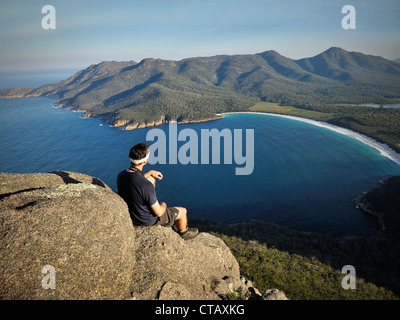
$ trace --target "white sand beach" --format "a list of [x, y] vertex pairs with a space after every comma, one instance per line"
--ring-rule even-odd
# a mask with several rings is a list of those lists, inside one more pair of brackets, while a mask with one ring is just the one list
[[227, 113], [216, 114], [222, 116], [226, 114], [256, 114], [274, 116], [292, 119], [294, 120], [306, 122], [317, 126], [326, 128], [348, 136], [350, 136], [376, 149], [384, 156], [390, 159], [398, 165], [400, 166], [400, 155], [386, 144], [378, 142], [371, 138], [363, 134], [347, 129], [324, 122], [294, 116], [278, 114], [271, 113], [255, 112], [231, 112]]

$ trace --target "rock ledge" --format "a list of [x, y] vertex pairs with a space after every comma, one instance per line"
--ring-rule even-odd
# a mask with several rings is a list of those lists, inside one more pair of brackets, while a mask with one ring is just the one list
[[[181, 300], [230, 299], [269, 299], [274, 298], [285, 299], [284, 295], [260, 294], [251, 282], [240, 276], [239, 265], [229, 249], [221, 239], [210, 234], [202, 232], [194, 239], [184, 241], [172, 228], [158, 227], [133, 227], [125, 202], [104, 183], [100, 180], [80, 173], [57, 171], [48, 173], [18, 174], [0, 173], [0, 218], [1, 224], [0, 267], [2, 271], [0, 281], [0, 299], [139, 299]], [[49, 279], [54, 280], [55, 289], [45, 288], [44, 283]], [[45, 266], [54, 266], [55, 274], [49, 273]]]

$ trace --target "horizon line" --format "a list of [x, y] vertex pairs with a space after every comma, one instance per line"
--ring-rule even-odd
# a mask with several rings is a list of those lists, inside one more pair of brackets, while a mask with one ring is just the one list
[[129, 60], [103, 60], [99, 62], [90, 64], [85, 66], [68, 67], [64, 68], [55, 68], [33, 69], [18, 69], [0, 70], [0, 73], [15, 72], [32, 72], [39, 71], [43, 72], [46, 71], [69, 70], [83, 70], [91, 66], [100, 64], [106, 62], [133, 62], [140, 63], [146, 60], [150, 59], [167, 61], [180, 62], [184, 60], [190, 59], [205, 58], [210, 58], [224, 56], [238, 56], [255, 55], [259, 55], [268, 52], [276, 52], [281, 56], [294, 61], [298, 61], [304, 59], [312, 58], [332, 49], [340, 49], [345, 51], [349, 53], [359, 53], [376, 57], [380, 57], [393, 62], [397, 62], [400, 58], [390, 59], [380, 55], [375, 55], [358, 51], [349, 51], [341, 47], [336, 46], [332, 46], [327, 49], [317, 54], [312, 56], [308, 56], [301, 58], [297, 59], [293, 59], [280, 54], [277, 50], [271, 49], [265, 51], [253, 53], [247, 53], [225, 54], [219, 54], [199, 56], [192, 56], [179, 59], [171, 59], [155, 57], [149, 56], [137, 61], [133, 59]]

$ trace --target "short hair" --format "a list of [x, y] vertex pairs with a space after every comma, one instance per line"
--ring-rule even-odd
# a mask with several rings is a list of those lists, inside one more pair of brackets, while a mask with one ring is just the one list
[[146, 143], [138, 143], [130, 149], [129, 156], [130, 159], [135, 160], [139, 160], [145, 158], [148, 151], [149, 147]]

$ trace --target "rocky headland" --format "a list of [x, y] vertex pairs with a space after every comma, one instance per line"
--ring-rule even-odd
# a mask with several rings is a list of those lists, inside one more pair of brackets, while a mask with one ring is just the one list
[[[108, 299], [171, 300], [215, 300], [236, 298], [245, 299], [287, 299], [283, 293], [275, 289], [267, 290], [262, 294], [240, 274], [239, 264], [225, 243], [219, 238], [203, 231], [195, 239], [184, 241], [172, 228], [158, 227], [133, 227], [126, 203], [101, 180], [80, 173], [57, 171], [48, 173], [18, 174], [0, 173], [0, 216], [1, 222], [0, 267], [1, 271], [0, 286], [0, 298], [7, 300], [15, 299], [98, 300]], [[47, 287], [49, 279], [54, 281], [54, 287]]]
[[363, 192], [359, 194], [353, 199], [353, 201], [357, 209], [359, 209], [366, 213], [371, 215], [377, 218], [378, 219], [381, 230], [381, 231], [385, 231], [385, 225], [383, 219], [384, 216], [383, 213], [375, 211], [372, 204], [368, 201], [367, 196], [368, 192]]
[[353, 200], [356, 206], [356, 207], [369, 214], [374, 216], [378, 219], [385, 237], [388, 237], [392, 239], [399, 239], [400, 221], [399, 215], [400, 209], [400, 200], [399, 196], [400, 190], [400, 176], [395, 176], [379, 180], [377, 186], [370, 191], [361, 193]]

